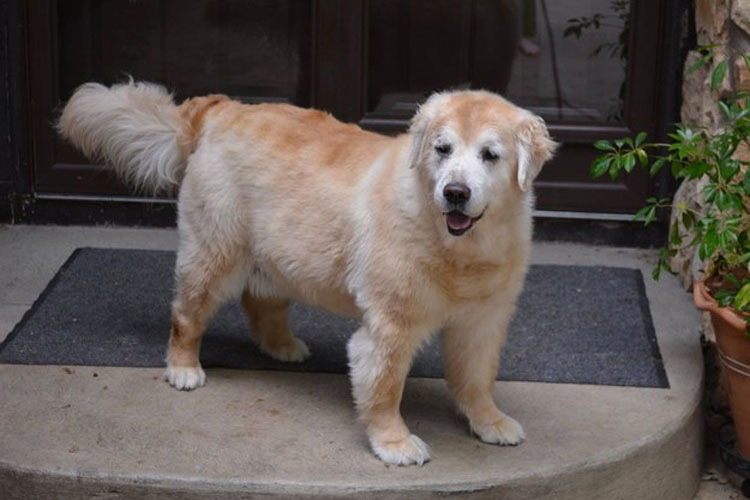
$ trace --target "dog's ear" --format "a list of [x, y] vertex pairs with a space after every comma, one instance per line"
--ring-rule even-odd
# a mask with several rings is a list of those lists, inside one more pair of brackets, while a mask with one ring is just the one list
[[541, 170], [543, 165], [552, 158], [559, 144], [551, 139], [544, 120], [540, 117], [529, 113], [523, 117], [517, 127], [516, 135], [517, 139], [517, 158], [518, 164], [517, 179], [520, 189], [524, 192], [529, 191], [532, 183]]
[[409, 166], [412, 168], [419, 164], [424, 156], [431, 126], [437, 114], [439, 107], [446, 94], [438, 93], [434, 93], [422, 104], [419, 107], [411, 121], [409, 129], [409, 134], [411, 138], [411, 149], [409, 159]]

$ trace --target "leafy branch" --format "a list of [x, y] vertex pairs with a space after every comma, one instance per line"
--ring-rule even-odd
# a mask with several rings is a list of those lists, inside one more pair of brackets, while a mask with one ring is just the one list
[[[668, 260], [681, 249], [697, 246], [699, 257], [709, 263], [709, 273], [723, 276], [722, 288], [714, 293], [719, 304], [730, 305], [740, 312], [750, 313], [750, 163], [737, 157], [739, 147], [747, 147], [750, 134], [750, 97], [740, 98], [736, 95], [717, 103], [725, 122], [717, 131], [681, 124], [669, 135], [670, 143], [648, 142], [644, 131], [631, 138], [597, 141], [593, 146], [604, 153], [592, 162], [590, 169], [592, 177], [601, 177], [608, 174], [614, 181], [623, 173], [630, 173], [638, 166], [648, 169], [652, 177], [667, 166], [675, 179], [706, 179], [701, 192], [710, 208], [704, 213], [666, 198], [648, 198], [644, 207], [636, 213], [635, 219], [651, 225], [661, 210], [671, 209], [675, 215], [666, 245], [661, 251], [653, 275], [657, 280], [663, 270], [672, 272]], [[725, 77], [726, 59], [715, 64], [711, 79], [711, 87], [717, 89]], [[696, 64], [706, 65], [713, 62], [713, 55], [703, 54]], [[750, 70], [750, 56], [744, 59]]]

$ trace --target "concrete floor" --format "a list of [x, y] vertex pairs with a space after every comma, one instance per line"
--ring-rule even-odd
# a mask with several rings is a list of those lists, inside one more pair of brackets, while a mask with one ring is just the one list
[[[423, 468], [386, 467], [369, 452], [364, 435], [354, 416], [347, 378], [341, 375], [209, 370], [207, 387], [191, 393], [174, 391], [161, 381], [158, 369], [0, 365], [0, 489], [12, 498], [89, 498], [98, 494], [110, 498], [312, 498], [347, 497], [354, 493], [371, 498], [431, 498], [445, 493], [473, 498], [528, 499], [532, 498], [579, 499], [623, 498], [688, 500], [694, 496], [699, 482], [703, 444], [700, 404], [702, 377], [698, 315], [689, 298], [670, 276], [659, 281], [645, 280], [657, 335], [671, 388], [655, 389], [498, 381], [494, 390], [501, 407], [524, 424], [529, 439], [515, 449], [485, 445], [469, 435], [466, 423], [456, 416], [442, 380], [409, 378], [402, 408], [407, 421], [433, 448], [435, 459]], [[174, 249], [177, 241], [175, 230], [16, 226], [0, 228], [0, 338], [4, 337], [25, 312], [72, 251], [81, 246]], [[652, 251], [543, 243], [534, 246], [533, 262], [636, 267], [649, 277], [654, 255]]]
[[740, 490], [743, 479], [739, 476], [731, 471], [720, 461], [716, 450], [709, 442], [705, 448], [704, 461], [704, 465], [700, 484], [694, 500], [741, 500], [745, 499]]

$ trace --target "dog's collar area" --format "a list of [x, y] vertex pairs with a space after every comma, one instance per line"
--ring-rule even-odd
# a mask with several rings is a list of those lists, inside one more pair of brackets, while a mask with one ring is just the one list
[[458, 210], [454, 210], [444, 213], [446, 217], [446, 223], [449, 233], [454, 236], [460, 236], [472, 228], [474, 224], [484, 215], [484, 211], [478, 216], [473, 218], [465, 214]]

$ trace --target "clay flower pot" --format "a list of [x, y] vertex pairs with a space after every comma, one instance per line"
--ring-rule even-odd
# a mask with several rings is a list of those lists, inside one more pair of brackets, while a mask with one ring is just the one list
[[703, 282], [695, 282], [693, 291], [694, 301], [697, 308], [710, 312], [717, 343], [717, 348], [727, 382], [731, 409], [737, 438], [737, 449], [745, 459], [750, 459], [750, 337], [745, 335], [746, 320], [732, 309], [727, 307], [720, 307], [716, 301], [710, 296]]

